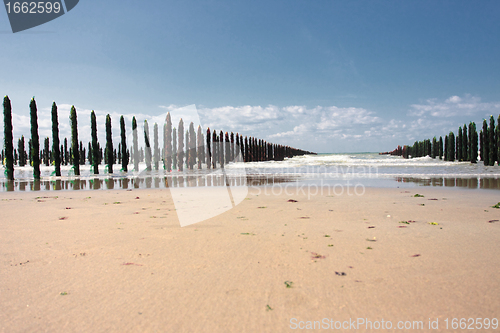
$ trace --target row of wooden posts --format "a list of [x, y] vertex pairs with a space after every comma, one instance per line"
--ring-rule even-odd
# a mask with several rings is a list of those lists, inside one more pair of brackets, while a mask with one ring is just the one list
[[[195, 135], [194, 124], [191, 122], [189, 130], [184, 137], [184, 124], [181, 118], [179, 122], [178, 129], [172, 127], [170, 112], [166, 117], [164, 132], [164, 164], [165, 170], [170, 171], [176, 166], [179, 171], [183, 170], [184, 163], [183, 160], [186, 159], [186, 165], [192, 170], [197, 163], [198, 168], [202, 169], [202, 164], [206, 164], [208, 169], [213, 168], [222, 167], [232, 161], [251, 162], [270, 161], [281, 161], [287, 158], [308, 154], [316, 154], [312, 152], [277, 144], [270, 143], [264, 140], [253, 137], [244, 137], [238, 133], [218, 132], [207, 127], [206, 142], [200, 125]], [[184, 138], [185, 136], [186, 148], [184, 152]]]
[[496, 126], [494, 117], [491, 115], [489, 119], [489, 126], [486, 119], [483, 119], [482, 128], [478, 134], [475, 122], [471, 122], [459, 127], [456, 135], [452, 130], [447, 136], [442, 137], [417, 141], [412, 145], [399, 146], [393, 151], [379, 154], [387, 154], [409, 158], [431, 156], [429, 157], [443, 159], [446, 161], [467, 161], [474, 164], [478, 162], [478, 157], [487, 166], [500, 165], [500, 114]]
[[[244, 137], [234, 133], [211, 131], [208, 127], [205, 141], [201, 125], [195, 133], [193, 122], [189, 126], [189, 130], [184, 131], [184, 121], [180, 119], [178, 127], [172, 127], [171, 116], [167, 113], [164, 129], [164, 145], [161, 159], [158, 142], [158, 125], [154, 123], [154, 151], [152, 155], [148, 123], [144, 120], [144, 137], [145, 145], [144, 154], [147, 172], [152, 170], [154, 157], [154, 167], [157, 171], [162, 158], [164, 169], [168, 171], [175, 169], [183, 171], [185, 164], [188, 169], [193, 169], [196, 164], [199, 170], [204, 163], [207, 169], [221, 167], [233, 161], [249, 162], [272, 161], [279, 161], [296, 156], [315, 153], [282, 145], [275, 144], [253, 137]], [[77, 116], [76, 108], [72, 106], [70, 113], [71, 137], [71, 145], [68, 152], [66, 138], [60, 147], [57, 104], [53, 102], [51, 114], [52, 118], [52, 149], [49, 148], [49, 138], [44, 139], [44, 152], [40, 154], [37, 107], [34, 98], [30, 101], [31, 135], [28, 143], [29, 149], [27, 153], [24, 149], [25, 143], [23, 135], [18, 141], [19, 151], [16, 157], [13, 141], [12, 109], [10, 99], [5, 95], [4, 102], [4, 149], [1, 154], [2, 163], [5, 158], [5, 173], [8, 180], [14, 180], [14, 168], [15, 160], [19, 159], [19, 165], [25, 165], [29, 155], [29, 162], [33, 165], [34, 179], [40, 179], [40, 161], [42, 156], [46, 161], [46, 165], [51, 160], [54, 164], [56, 177], [61, 175], [61, 164], [68, 163], [68, 156], [73, 165], [74, 175], [80, 176], [80, 165], [85, 163], [85, 150], [82, 144], [78, 139]], [[126, 133], [124, 117], [120, 118], [121, 141], [119, 145], [118, 155], [113, 147], [110, 115], [106, 115], [106, 142], [104, 152], [99, 143], [97, 136], [97, 126], [95, 112], [91, 111], [91, 133], [92, 143], [89, 142], [88, 161], [92, 166], [91, 173], [99, 174], [99, 165], [104, 158], [109, 173], [113, 173], [113, 167], [117, 154], [122, 163], [122, 171], [127, 172], [129, 161], [133, 163], [135, 171], [139, 171], [139, 163], [141, 159], [139, 154], [137, 121], [133, 116], [132, 123], [133, 144], [130, 151], [127, 147]], [[82, 151], [84, 155], [80, 157]]]

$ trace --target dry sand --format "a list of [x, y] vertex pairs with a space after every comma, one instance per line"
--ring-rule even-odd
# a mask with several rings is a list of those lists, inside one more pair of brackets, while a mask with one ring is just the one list
[[[301, 193], [266, 196], [263, 187], [252, 189], [245, 200], [232, 210], [200, 223], [181, 228], [168, 190], [134, 190], [0, 193], [0, 332], [289, 332], [319, 320], [325, 329], [325, 320], [356, 321], [361, 317], [373, 322], [390, 321], [394, 329], [367, 330], [404, 332], [395, 328], [399, 321], [422, 321], [424, 327], [413, 332], [455, 331], [451, 328], [452, 318], [500, 318], [500, 221], [500, 210], [490, 207], [500, 201], [497, 191], [421, 188], [408, 190], [367, 188], [364, 195], [316, 195], [309, 198]], [[437, 330], [428, 329], [429, 319], [440, 323]], [[362, 326], [337, 331], [368, 331]], [[425, 197], [413, 197], [418, 192]]]

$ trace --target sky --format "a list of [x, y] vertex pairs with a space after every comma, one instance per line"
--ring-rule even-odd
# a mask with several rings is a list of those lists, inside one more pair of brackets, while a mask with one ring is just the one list
[[50, 108], [54, 100], [58, 104], [61, 136], [69, 138], [69, 110], [73, 104], [78, 112], [80, 139], [87, 143], [90, 138], [90, 110], [96, 110], [100, 142], [104, 142], [104, 120], [107, 113], [112, 116], [114, 143], [119, 141], [119, 116], [124, 115], [130, 128], [132, 116], [161, 124], [170, 110], [175, 125], [186, 108], [195, 108], [203, 126], [241, 134], [320, 153], [369, 152], [388, 151], [405, 144], [446, 134], [471, 121], [478, 123], [492, 115], [497, 118], [500, 113], [500, 1], [495, 1], [333, 1], [322, 0], [306, 1], [215, 1], [117, 0], [97, 1], [81, 0], [74, 9], [53, 21], [22, 32], [12, 33], [5, 9], [0, 11], [0, 92], [12, 100], [15, 143], [21, 135], [29, 136], [29, 101], [35, 96], [39, 112], [40, 137], [50, 136]]

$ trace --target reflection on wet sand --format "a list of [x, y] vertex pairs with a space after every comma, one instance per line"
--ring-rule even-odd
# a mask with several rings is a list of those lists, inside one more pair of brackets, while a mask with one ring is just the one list
[[[141, 189], [181, 187], [240, 186], [261, 186], [295, 182], [300, 180], [300, 177], [285, 175], [275, 175], [271, 174], [263, 175], [219, 175], [178, 175], [157, 176], [153, 175], [147, 176], [123, 178], [84, 178], [45, 180], [25, 180], [5, 181], [0, 184], [0, 191], [27, 191], [96, 190], [129, 189]], [[394, 180], [399, 183], [412, 183], [421, 186], [450, 187], [473, 189], [495, 189], [500, 190], [500, 178], [477, 178], [473, 177], [465, 178], [436, 177], [430, 178], [406, 177], [395, 177]]]
[[54, 180], [24, 180], [6, 181], [1, 184], [0, 191], [31, 191], [92, 190], [133, 189], [140, 189], [180, 187], [230, 186], [250, 186], [271, 185], [280, 183], [293, 181], [294, 179], [271, 175], [270, 176], [234, 175], [186, 175], [184, 176], [157, 176], [126, 178], [110, 178], [106, 179], [100, 178], [82, 179], [78, 178], [67, 180], [58, 179]]
[[420, 186], [452, 187], [466, 188], [471, 189], [495, 189], [500, 190], [500, 178], [459, 178], [439, 177], [429, 178], [405, 177], [396, 177], [395, 180], [401, 183], [414, 183]]

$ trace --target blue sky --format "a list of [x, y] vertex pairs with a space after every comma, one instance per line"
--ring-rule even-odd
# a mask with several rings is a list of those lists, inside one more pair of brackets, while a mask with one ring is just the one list
[[69, 136], [69, 107], [74, 104], [79, 112], [80, 139], [88, 141], [89, 113], [93, 108], [102, 119], [109, 112], [113, 117], [114, 135], [118, 138], [118, 116], [122, 114], [143, 119], [162, 119], [166, 111], [194, 104], [204, 124], [213, 128], [232, 131], [318, 152], [390, 151], [397, 145], [446, 134], [467, 121], [480, 122], [491, 114], [497, 117], [500, 112], [500, 1], [490, 1], [152, 1], [111, 0], [99, 2], [82, 0], [72, 11], [53, 21], [23, 32], [12, 34], [6, 12], [0, 9], [1, 64], [0, 93], [10, 96], [14, 110], [14, 136], [29, 135], [27, 122], [29, 100], [35, 95], [41, 115], [41, 135], [49, 135], [50, 119], [48, 111], [54, 99], [59, 105], [62, 136]]

